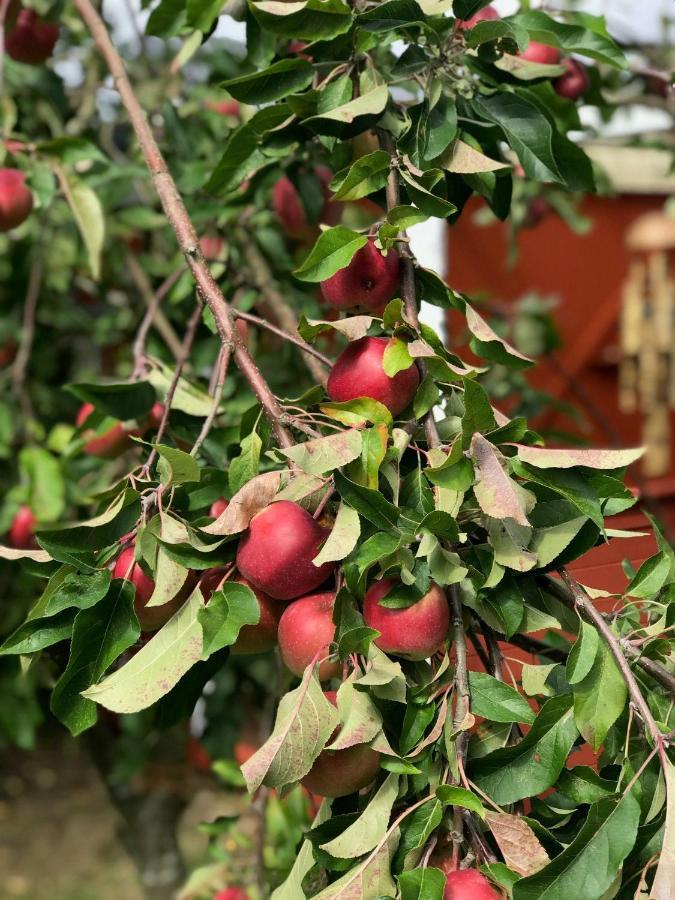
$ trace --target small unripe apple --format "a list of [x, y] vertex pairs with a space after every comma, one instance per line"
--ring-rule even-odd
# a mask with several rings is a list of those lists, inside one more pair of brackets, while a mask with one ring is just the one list
[[317, 567], [311, 562], [318, 554], [328, 535], [328, 531], [316, 522], [308, 512], [298, 504], [290, 501], [278, 501], [267, 506], [251, 520], [249, 527], [240, 541], [236, 558], [238, 570], [244, 578], [275, 599], [290, 600], [312, 591], [325, 581], [334, 570], [334, 563], [330, 562]]
[[221, 497], [214, 501], [211, 506], [209, 510], [209, 516], [215, 519], [219, 518], [222, 513], [226, 510], [229, 505], [229, 500], [223, 497]]
[[497, 20], [501, 18], [498, 12], [490, 6], [487, 6], [476, 13], [468, 19], [464, 20], [458, 20], [458, 27], [463, 30], [466, 30], [472, 28], [480, 22], [490, 20]]
[[428, 592], [417, 602], [411, 606], [403, 608], [391, 608], [380, 605], [380, 600], [387, 595], [396, 582], [391, 578], [375, 582], [365, 595], [363, 607], [365, 625], [380, 632], [374, 643], [385, 652], [415, 660], [425, 659], [437, 651], [446, 639], [450, 620], [448, 603], [444, 590], [433, 582]]
[[22, 224], [29, 216], [33, 208], [33, 195], [25, 183], [25, 174], [20, 170], [13, 168], [0, 168], [0, 232], [7, 232]]
[[590, 85], [590, 80], [585, 66], [577, 60], [572, 58], [566, 58], [561, 63], [566, 69], [565, 73], [553, 81], [553, 85], [554, 89], [558, 95], [569, 99], [575, 101], [585, 94]]
[[357, 306], [379, 314], [393, 297], [398, 287], [400, 272], [400, 258], [396, 249], [390, 249], [385, 257], [376, 246], [374, 238], [370, 238], [367, 244], [358, 251], [347, 266], [335, 273], [332, 277], [321, 283], [321, 290], [324, 298], [330, 306], [336, 309], [346, 309]]
[[[359, 744], [348, 748], [331, 751], [323, 749], [307, 775], [301, 779], [301, 784], [310, 792], [322, 797], [341, 797], [358, 791], [370, 784], [378, 774], [380, 767], [380, 754], [365, 744]], [[325, 697], [336, 706], [336, 691], [325, 691]], [[334, 739], [339, 729], [336, 729], [330, 740]]]
[[34, 65], [40, 65], [51, 56], [59, 34], [59, 29], [57, 25], [42, 20], [34, 10], [20, 8], [12, 22], [10, 16], [10, 28], [5, 39], [5, 48], [8, 55], [17, 62]]
[[[329, 647], [334, 638], [335, 628], [332, 618], [335, 595], [331, 592], [308, 595], [295, 600], [284, 610], [279, 623], [279, 647], [283, 661], [290, 671], [300, 678], [317, 653], [320, 660], [328, 655]], [[323, 681], [339, 676], [342, 668], [339, 661], [324, 660], [319, 667], [319, 679]]]
[[140, 565], [135, 559], [133, 544], [121, 552], [115, 564], [113, 571], [113, 577], [132, 582], [135, 589], [134, 608], [140, 624], [142, 631], [153, 631], [158, 629], [166, 623], [182, 605], [194, 586], [194, 576], [190, 577], [183, 588], [174, 599], [159, 606], [147, 607], [148, 602], [153, 594], [155, 586], [154, 580], [145, 574]]
[[33, 549], [37, 547], [37, 543], [34, 536], [37, 520], [31, 508], [27, 505], [22, 505], [17, 511], [11, 523], [8, 533], [8, 545], [16, 549]]
[[341, 219], [343, 207], [343, 203], [330, 201], [331, 194], [328, 187], [332, 177], [332, 173], [327, 167], [319, 165], [314, 168], [314, 174], [320, 183], [324, 198], [324, 203], [317, 223], [308, 223], [306, 212], [299, 194], [295, 186], [287, 176], [282, 176], [273, 187], [272, 201], [273, 207], [278, 219], [289, 237], [300, 240], [311, 239], [318, 231], [318, 222], [330, 225], [336, 225]]
[[235, 887], [228, 888], [225, 888], [214, 895], [213, 900], [250, 900], [248, 893], [241, 888]]
[[485, 876], [476, 869], [464, 869], [454, 871], [447, 874], [444, 892], [444, 900], [501, 900], [500, 894], [493, 888]]
[[419, 372], [414, 364], [398, 373], [392, 378], [384, 372], [382, 360], [390, 339], [383, 337], [365, 337], [351, 343], [341, 354], [333, 365], [327, 384], [327, 391], [332, 401], [341, 402], [352, 400], [358, 397], [369, 397], [378, 401], [388, 408], [394, 416], [400, 413], [412, 400], [419, 385]]
[[[129, 434], [124, 428], [121, 422], [117, 422], [102, 434], [97, 435], [93, 429], [85, 430], [82, 435], [85, 441], [83, 452], [88, 455], [105, 459], [111, 459], [118, 456], [131, 446], [132, 442]], [[76, 419], [77, 428], [82, 428], [95, 408], [91, 403], [84, 403], [78, 412]]]
[[528, 45], [525, 51], [520, 54], [522, 58], [534, 62], [543, 64], [554, 65], [560, 61], [561, 53], [559, 49], [536, 41], [531, 40]]

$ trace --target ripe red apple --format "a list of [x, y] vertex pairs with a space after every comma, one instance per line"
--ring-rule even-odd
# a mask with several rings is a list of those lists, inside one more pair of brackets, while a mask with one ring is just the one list
[[216, 519], [226, 510], [229, 505], [229, 500], [223, 497], [221, 497], [214, 501], [209, 510], [209, 517]]
[[34, 10], [19, 7], [18, 12], [9, 18], [9, 29], [5, 39], [5, 48], [8, 55], [17, 62], [34, 65], [40, 65], [51, 56], [59, 34], [59, 29], [57, 25], [42, 20]]
[[[156, 402], [152, 407], [148, 414], [147, 423], [147, 428], [154, 431], [158, 429], [161, 423], [165, 409], [164, 403]], [[140, 435], [144, 434], [145, 429], [142, 431], [139, 430], [132, 433]]]
[[223, 116], [240, 117], [240, 105], [238, 101], [232, 98], [220, 101], [207, 101], [205, 105], [211, 110]]
[[[379, 772], [380, 753], [364, 744], [360, 744], [348, 748], [333, 751], [323, 750], [313, 764], [308, 774], [301, 780], [301, 784], [311, 793], [324, 797], [341, 797], [358, 791], [370, 784]], [[336, 706], [336, 691], [325, 691], [325, 697]], [[333, 740], [338, 730], [337, 728], [329, 740]]]
[[186, 745], [186, 759], [196, 771], [207, 775], [211, 770], [212, 760], [209, 754], [199, 740], [193, 736], [189, 736]]
[[552, 82], [554, 89], [558, 95], [569, 99], [575, 101], [585, 94], [590, 85], [590, 80], [585, 66], [577, 60], [572, 58], [566, 58], [561, 63], [567, 71]]
[[501, 17], [497, 11], [490, 6], [488, 6], [480, 10], [468, 19], [464, 20], [458, 20], [458, 27], [464, 30], [472, 28], [481, 21], [494, 20], [500, 19]]
[[383, 370], [382, 361], [389, 339], [384, 337], [365, 337], [351, 343], [341, 354], [333, 365], [327, 384], [327, 391], [331, 399], [338, 402], [348, 401], [360, 397], [369, 397], [378, 401], [387, 407], [393, 415], [397, 415], [412, 401], [419, 384], [419, 376], [417, 368], [414, 364], [390, 378]]
[[380, 313], [395, 294], [399, 283], [400, 267], [400, 257], [396, 250], [391, 248], [385, 257], [376, 246], [374, 238], [370, 238], [367, 244], [358, 251], [347, 266], [335, 273], [332, 277], [321, 283], [321, 290], [324, 298], [334, 309], [346, 309], [360, 305], [369, 311]]
[[[99, 458], [110, 459], [117, 457], [131, 446], [132, 442], [128, 433], [124, 428], [121, 422], [117, 422], [101, 435], [97, 435], [93, 429], [86, 429], [82, 435], [86, 442], [83, 448], [85, 454]], [[76, 424], [79, 429], [84, 425], [95, 408], [91, 403], [84, 403], [78, 412], [76, 419]]]
[[[294, 601], [284, 610], [279, 623], [279, 645], [282, 658], [286, 666], [296, 675], [300, 677], [318, 652], [320, 660], [328, 655], [329, 646], [334, 637], [335, 627], [332, 617], [335, 594], [330, 592], [307, 595]], [[339, 661], [324, 660], [319, 667], [319, 675], [321, 682], [339, 676], [342, 668]]]
[[129, 581], [135, 586], [134, 608], [140, 624], [142, 631], [155, 631], [164, 625], [182, 605], [194, 586], [194, 576], [188, 579], [185, 585], [174, 599], [162, 605], [148, 608], [147, 604], [154, 591], [155, 585], [153, 579], [146, 575], [134, 557], [134, 546], [132, 545], [121, 552], [115, 564], [113, 571], [113, 577]]
[[36, 528], [37, 520], [31, 508], [27, 505], [22, 505], [17, 511], [11, 523], [8, 533], [8, 545], [16, 549], [35, 549], [37, 545], [34, 534]]
[[13, 340], [9, 340], [0, 346], [0, 369], [1, 369], [9, 365], [14, 359], [16, 354], [17, 346], [16, 342]]
[[334, 563], [330, 562], [318, 567], [312, 563], [328, 535], [328, 531], [316, 522], [308, 512], [298, 504], [290, 501], [279, 501], [269, 505], [251, 520], [248, 530], [240, 540], [236, 560], [240, 574], [258, 588], [275, 599], [290, 600], [312, 591], [325, 581], [334, 570]]
[[531, 40], [528, 45], [525, 51], [520, 54], [522, 58], [534, 62], [551, 65], [557, 64], [560, 60], [561, 54], [560, 50], [554, 47]]
[[213, 900], [250, 900], [248, 893], [241, 888], [235, 887], [230, 887], [222, 890], [213, 896]]
[[29, 216], [33, 207], [33, 195], [25, 183], [25, 174], [20, 170], [13, 168], [0, 168], [0, 232], [7, 232], [22, 224]]
[[444, 900], [501, 900], [501, 896], [491, 885], [485, 876], [476, 869], [464, 869], [454, 871], [447, 874], [444, 892]]
[[425, 659], [434, 653], [443, 644], [448, 631], [450, 619], [448, 603], [444, 590], [433, 582], [428, 592], [414, 605], [404, 608], [390, 608], [380, 605], [379, 601], [389, 592], [396, 582], [391, 578], [375, 582], [365, 595], [363, 607], [364, 621], [367, 626], [380, 631], [380, 636], [373, 642], [383, 651], [415, 660]]
[[200, 250], [207, 261], [212, 261], [219, 258], [223, 249], [224, 245], [223, 239], [219, 236], [215, 235], [205, 235], [199, 239]]
[[[288, 236], [295, 239], [304, 240], [312, 239], [318, 230], [318, 223], [308, 223], [307, 215], [299, 194], [295, 186], [287, 176], [284, 176], [275, 183], [273, 190], [272, 202], [275, 213]], [[341, 220], [343, 204], [339, 202], [334, 202], [330, 200], [331, 195], [328, 186], [332, 178], [332, 173], [327, 167], [319, 165], [314, 168], [314, 174], [320, 183], [323, 192], [324, 202], [318, 221], [330, 225], [335, 225]]]

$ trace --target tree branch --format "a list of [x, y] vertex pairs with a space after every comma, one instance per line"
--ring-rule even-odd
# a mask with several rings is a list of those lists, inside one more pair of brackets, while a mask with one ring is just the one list
[[31, 264], [26, 295], [24, 303], [20, 342], [11, 370], [11, 378], [13, 391], [19, 399], [21, 406], [23, 422], [21, 427], [25, 430], [26, 423], [33, 417], [33, 410], [29, 392], [26, 383], [27, 371], [34, 339], [37, 307], [41, 289], [43, 272], [43, 265], [41, 255], [36, 254]]
[[116, 88], [126, 109], [165, 213], [175, 233], [199, 292], [212, 311], [223, 344], [232, 347], [236, 363], [249, 384], [271, 423], [280, 447], [290, 447], [293, 442], [290, 434], [284, 426], [284, 414], [278, 402], [234, 327], [234, 322], [229, 306], [212, 275], [200, 249], [196, 231], [128, 78], [123, 61], [112, 43], [106, 26], [90, 0], [75, 0], [75, 5], [96, 43], [109, 68]]
[[226, 376], [231, 356], [230, 348], [222, 345], [217, 362], [217, 379], [213, 391], [213, 401], [207, 417], [204, 422], [201, 430], [191, 450], [191, 455], [195, 458], [209, 433], [215, 420], [222, 398]]
[[157, 290], [153, 291], [152, 286], [146, 274], [133, 254], [130, 252], [126, 254], [126, 262], [133, 281], [147, 308], [138, 330], [133, 346], [134, 372], [136, 377], [142, 369], [145, 346], [150, 328], [154, 323], [175, 359], [179, 358], [181, 350], [181, 343], [171, 324], [159, 308], [162, 301], [176, 283], [183, 272], [182, 268], [177, 269], [167, 277]]
[[[264, 318], [248, 313], [233, 309], [233, 313], [235, 317], [252, 323], [273, 333], [292, 343], [301, 349], [305, 353], [320, 361], [323, 365], [329, 368], [332, 366], [332, 361], [319, 351], [299, 337], [270, 323]], [[322, 385], [326, 380], [326, 374], [320, 367], [314, 366], [310, 367], [316, 370], [320, 376], [318, 379]]]

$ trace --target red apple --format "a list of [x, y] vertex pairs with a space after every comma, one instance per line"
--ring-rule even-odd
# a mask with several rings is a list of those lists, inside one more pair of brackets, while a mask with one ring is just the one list
[[220, 101], [207, 101], [205, 105], [211, 110], [223, 116], [240, 117], [240, 105], [238, 101], [232, 98]]
[[147, 608], [147, 604], [153, 593], [155, 586], [153, 579], [146, 575], [135, 558], [133, 545], [120, 552], [113, 570], [113, 577], [129, 581], [134, 585], [135, 591], [134, 608], [140, 624], [142, 631], [153, 631], [158, 629], [166, 623], [182, 605], [194, 586], [194, 576], [189, 577], [184, 586], [174, 599], [159, 606]]
[[10, 17], [10, 26], [5, 39], [5, 48], [8, 55], [17, 62], [34, 65], [40, 65], [51, 56], [59, 34], [59, 29], [57, 25], [42, 20], [34, 10], [20, 8], [14, 17]]
[[213, 896], [213, 900], [250, 900], [248, 893], [241, 888], [235, 887], [230, 887], [222, 890]]
[[37, 520], [31, 508], [27, 505], [22, 505], [17, 511], [11, 523], [8, 533], [8, 545], [16, 549], [35, 549], [37, 545], [34, 534], [36, 528]]
[[346, 309], [357, 306], [363, 307], [368, 311], [380, 313], [395, 294], [398, 287], [400, 271], [400, 257], [396, 250], [391, 248], [385, 257], [376, 246], [374, 238], [370, 238], [367, 244], [357, 252], [347, 266], [335, 273], [332, 277], [321, 283], [321, 290], [324, 298], [334, 309]]
[[204, 235], [199, 241], [200, 250], [207, 261], [212, 261], [218, 259], [221, 255], [224, 245], [223, 239], [219, 236], [215, 235]]
[[585, 66], [580, 62], [572, 58], [566, 58], [561, 62], [567, 71], [552, 82], [554, 89], [558, 95], [569, 99], [575, 101], [585, 94], [590, 85], [590, 80]]
[[229, 505], [229, 500], [223, 497], [221, 497], [214, 501], [209, 510], [209, 516], [214, 519], [219, 518], [222, 513], [226, 510]]
[[[306, 595], [293, 602], [284, 610], [279, 623], [279, 645], [282, 659], [291, 672], [300, 677], [318, 652], [320, 660], [328, 655], [329, 647], [334, 638], [335, 628], [332, 618], [335, 595], [331, 592]], [[322, 681], [339, 676], [342, 668], [339, 661], [324, 660], [319, 667], [319, 676]]]
[[417, 368], [414, 364], [398, 373], [392, 378], [384, 372], [382, 364], [383, 355], [389, 343], [389, 339], [384, 337], [365, 337], [349, 344], [333, 365], [327, 384], [327, 391], [331, 399], [338, 402], [348, 401], [360, 397], [369, 397], [378, 401], [387, 407], [393, 415], [397, 415], [412, 401], [419, 384], [419, 376]]
[[[132, 442], [128, 433], [124, 428], [121, 422], [117, 422], [102, 434], [97, 435], [93, 429], [88, 429], [83, 432], [82, 436], [86, 442], [83, 448], [85, 454], [99, 458], [110, 459], [117, 457], [131, 446]], [[78, 412], [76, 419], [77, 428], [82, 428], [95, 408], [91, 403], [84, 403]]]
[[481, 21], [493, 20], [497, 20], [501, 18], [498, 12], [490, 6], [488, 6], [480, 10], [468, 19], [464, 20], [458, 20], [458, 27], [463, 30], [472, 28]]
[[454, 871], [447, 874], [444, 892], [444, 900], [501, 900], [500, 894], [495, 891], [485, 876], [476, 869], [464, 869]]
[[[147, 423], [147, 428], [154, 431], [157, 431], [161, 423], [165, 409], [164, 403], [156, 402], [152, 407], [148, 414]], [[145, 429], [138, 432], [139, 436], [143, 434]]]
[[15, 357], [17, 348], [16, 342], [12, 340], [9, 340], [0, 346], [0, 370], [12, 363]]
[[233, 756], [238, 765], [241, 766], [256, 753], [259, 748], [259, 744], [244, 740], [240, 740], [235, 743], [233, 749]]
[[380, 636], [373, 641], [382, 651], [415, 660], [425, 659], [438, 650], [445, 640], [448, 631], [450, 619], [448, 603], [444, 590], [433, 582], [430, 589], [417, 603], [405, 608], [387, 608], [379, 603], [396, 583], [394, 579], [389, 578], [374, 583], [365, 595], [363, 607], [365, 625], [380, 632]]
[[[378, 774], [380, 767], [380, 754], [365, 744], [360, 744], [348, 748], [333, 751], [323, 750], [313, 764], [308, 774], [301, 780], [301, 784], [311, 793], [324, 797], [341, 797], [358, 791], [370, 784]], [[328, 691], [324, 694], [330, 702], [336, 705], [336, 692]], [[337, 728], [330, 740], [337, 735]]]
[[526, 49], [521, 55], [523, 59], [542, 64], [555, 65], [560, 61], [561, 53], [559, 49], [536, 41], [531, 40]]
[[22, 224], [29, 216], [33, 208], [33, 195], [25, 183], [25, 174], [20, 170], [13, 168], [0, 168], [0, 232], [7, 232]]
[[239, 573], [256, 587], [275, 599], [290, 600], [309, 592], [324, 582], [334, 570], [333, 562], [316, 567], [312, 561], [318, 554], [328, 535], [328, 531], [316, 522], [308, 512], [298, 504], [290, 501], [279, 501], [269, 505], [252, 519], [248, 529], [240, 541], [236, 557]]
[[190, 736], [187, 741], [186, 746], [186, 759], [196, 771], [207, 774], [211, 771], [212, 759], [200, 741], [195, 736]]
[[[305, 240], [312, 239], [318, 230], [318, 223], [308, 223], [306, 212], [299, 194], [295, 186], [287, 176], [283, 176], [274, 185], [272, 197], [272, 204], [277, 217], [288, 236], [295, 239]], [[320, 183], [324, 197], [324, 203], [318, 221], [330, 225], [335, 225], [341, 220], [343, 204], [339, 202], [334, 202], [330, 200], [331, 195], [328, 186], [332, 178], [332, 172], [326, 167], [320, 165], [315, 167], [314, 174]]]

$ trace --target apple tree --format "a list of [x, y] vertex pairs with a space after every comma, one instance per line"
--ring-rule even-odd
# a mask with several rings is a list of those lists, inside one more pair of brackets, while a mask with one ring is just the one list
[[[224, 8], [246, 26], [245, 56], [209, 50], [223, 2], [163, 0], [148, 15], [143, 54], [126, 67], [106, 23], [90, 0], [26, 7], [2, 1], [5, 34], [4, 168], [0, 172], [0, 230], [7, 233], [3, 288], [18, 287], [3, 339], [13, 396], [7, 407], [3, 566], [24, 602], [0, 650], [16, 691], [20, 672], [49, 679], [52, 713], [72, 734], [95, 740], [101, 723], [142, 716], [160, 754], [172, 748], [171, 729], [188, 720], [208, 683], [231, 670], [253, 679], [269, 727], [240, 769], [256, 809], [310, 797], [316, 814], [282, 865], [260, 865], [255, 878], [233, 871], [229, 886], [202, 879], [189, 896], [303, 898], [480, 898], [671, 898], [675, 893], [675, 829], [673, 612], [675, 553], [653, 522], [659, 552], [627, 576], [621, 596], [578, 583], [567, 566], [596, 545], [629, 537], [606, 520], [636, 503], [623, 478], [640, 451], [549, 448], [523, 417], [501, 414], [478, 379], [491, 364], [523, 372], [533, 361], [497, 333], [472, 301], [416, 260], [407, 230], [433, 217], [455, 222], [476, 193], [499, 220], [509, 218], [517, 179], [572, 193], [594, 190], [594, 166], [567, 133], [579, 129], [577, 100], [598, 101], [606, 72], [625, 73], [625, 60], [598, 17], [529, 10], [502, 19], [484, 0], [251, 0]], [[418, 316], [422, 301], [463, 317], [472, 355], [465, 360]], [[83, 71], [76, 90], [44, 66], [58, 36]], [[57, 329], [90, 349], [82, 360], [55, 351]], [[236, 716], [236, 688], [211, 721]], [[153, 49], [158, 37], [176, 52], [170, 63]], [[35, 311], [44, 294], [60, 298], [42, 317]], [[114, 334], [117, 352], [90, 354]]]

